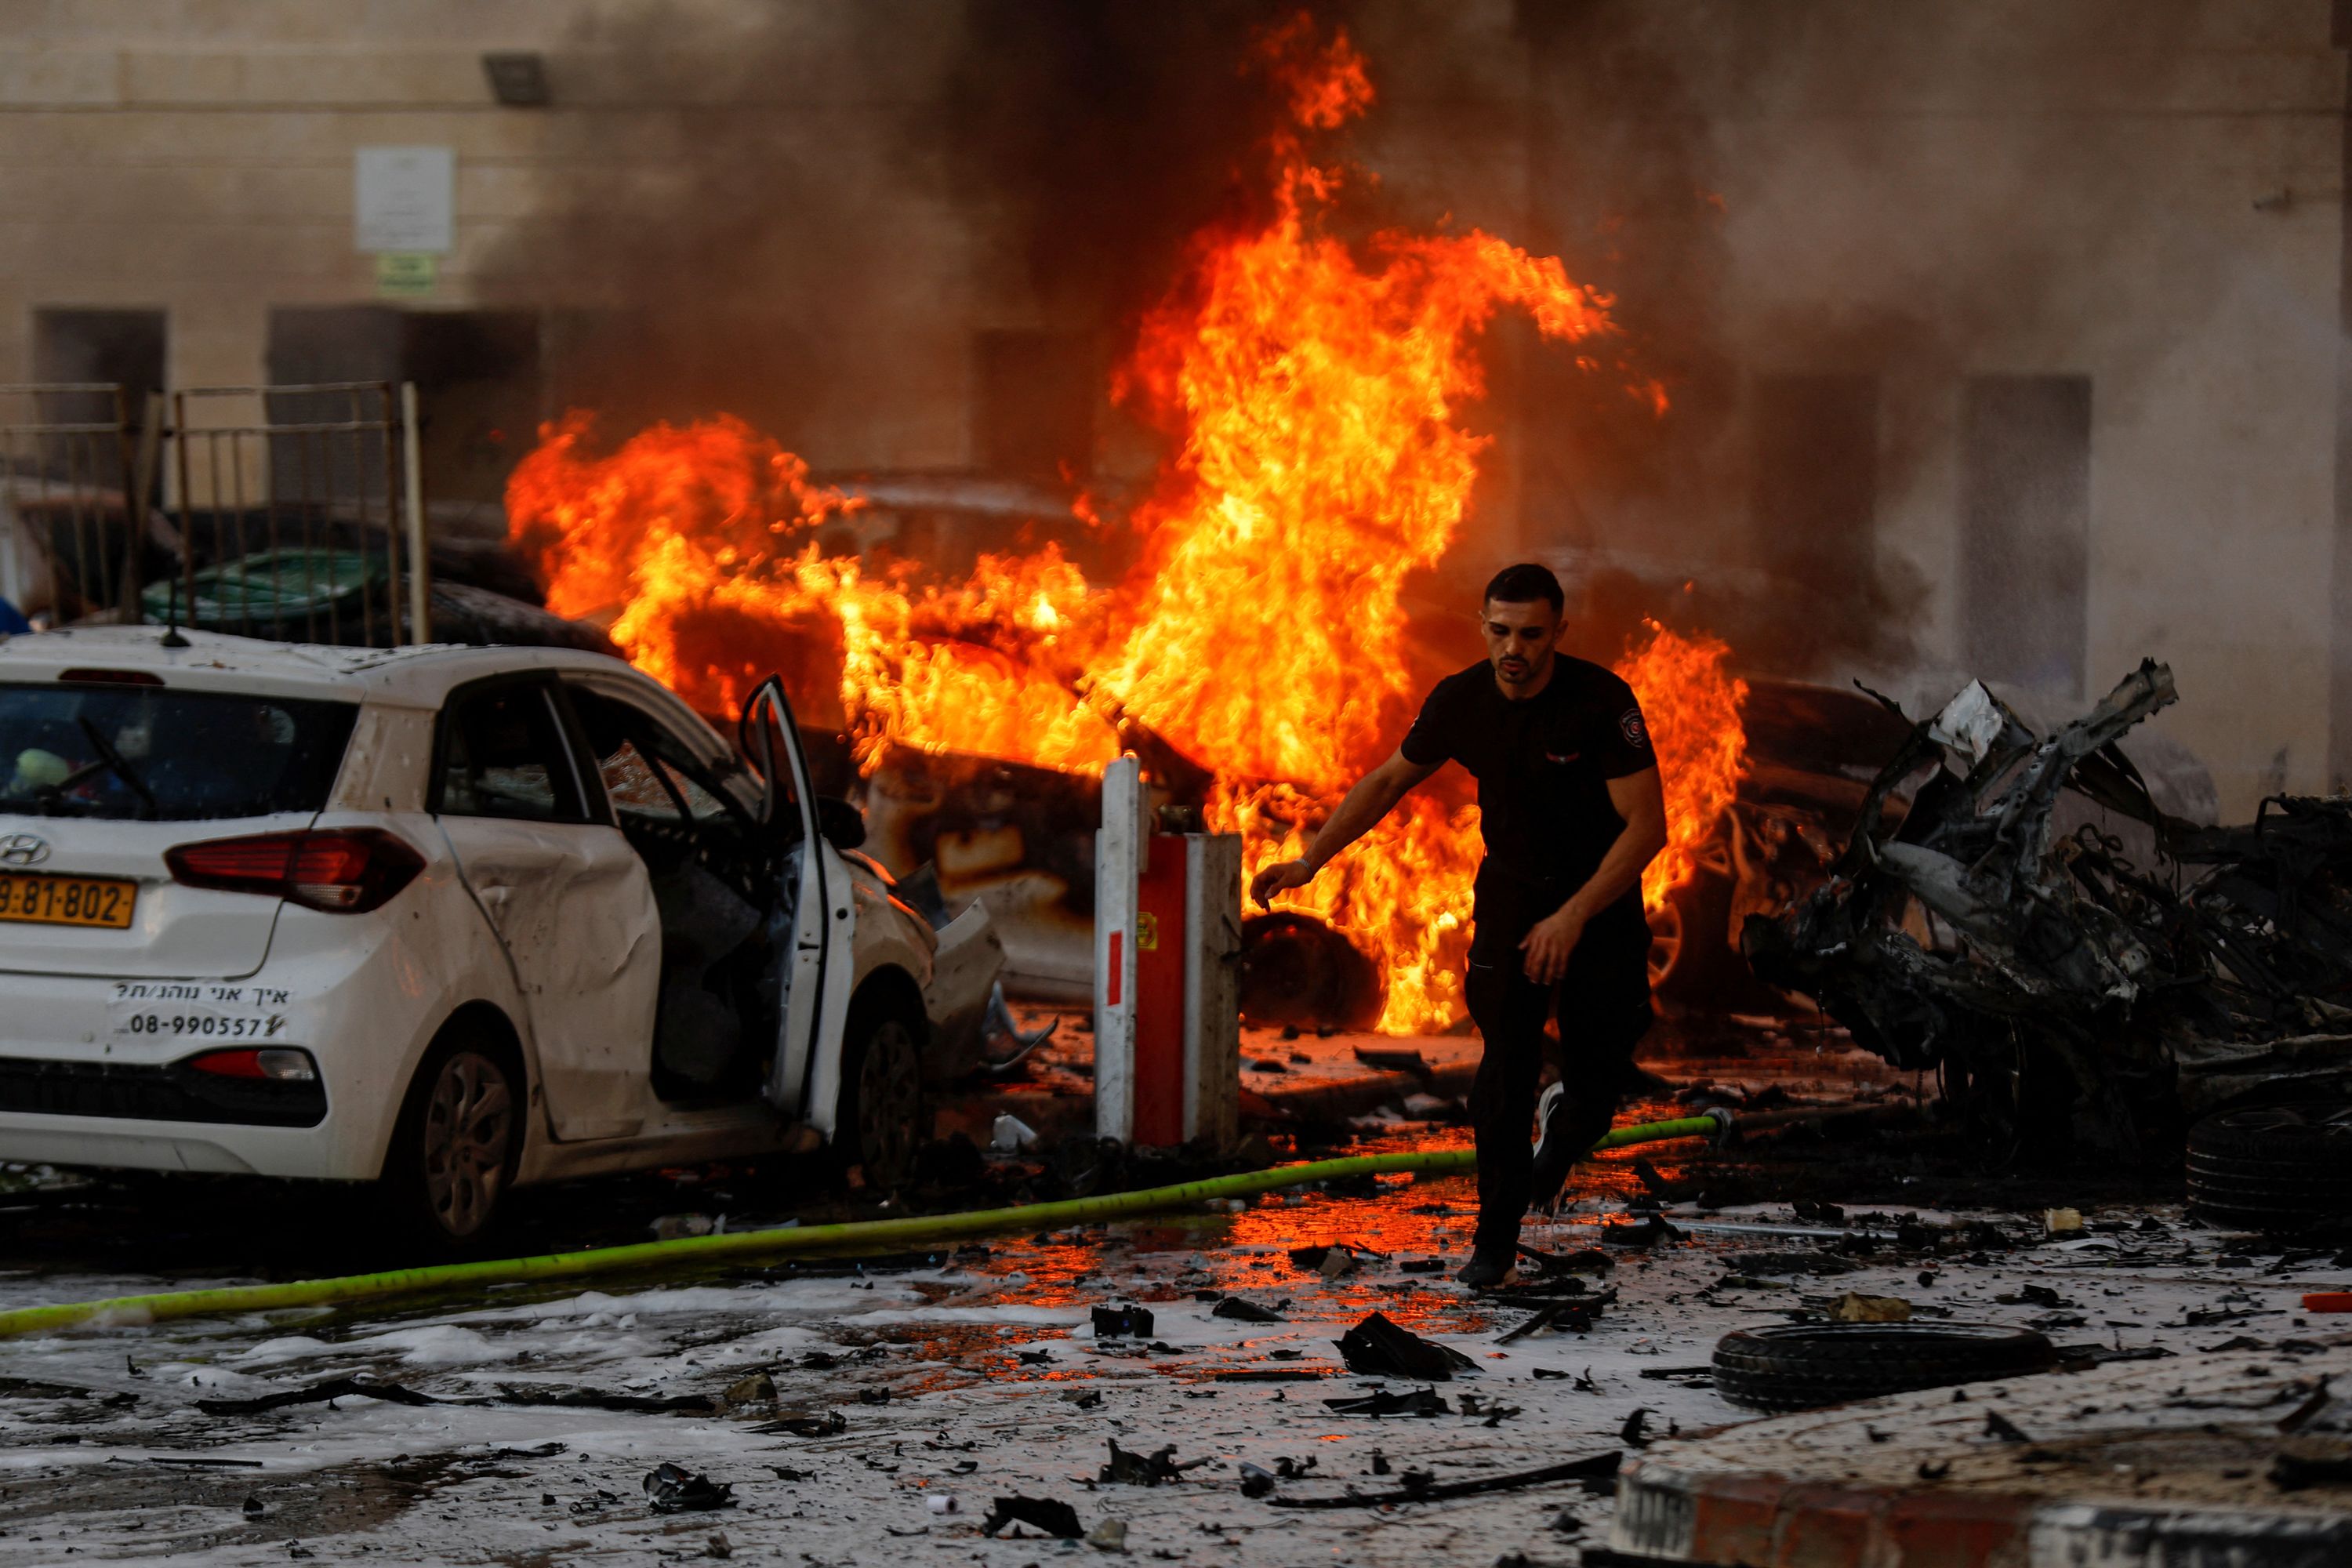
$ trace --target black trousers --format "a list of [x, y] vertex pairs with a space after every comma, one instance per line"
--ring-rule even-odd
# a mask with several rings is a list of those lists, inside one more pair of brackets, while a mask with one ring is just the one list
[[1632, 1054], [1652, 1021], [1647, 965], [1650, 933], [1637, 902], [1614, 907], [1589, 923], [1560, 982], [1548, 987], [1527, 979], [1519, 943], [1532, 926], [1556, 910], [1575, 889], [1512, 879], [1488, 866], [1478, 875], [1465, 994], [1470, 1012], [1483, 1037], [1483, 1053], [1469, 1104], [1475, 1135], [1479, 1199], [1476, 1247], [1481, 1251], [1515, 1247], [1521, 1217], [1531, 1199], [1531, 1129], [1545, 1046], [1544, 1024], [1556, 1008], [1562, 1052], [1563, 1131], [1579, 1154], [1605, 1134], [1633, 1076]]

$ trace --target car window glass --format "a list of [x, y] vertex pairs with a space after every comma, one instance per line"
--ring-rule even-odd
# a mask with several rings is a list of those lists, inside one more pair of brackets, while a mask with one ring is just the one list
[[[619, 736], [598, 757], [599, 771], [608, 796], [615, 812], [641, 817], [656, 817], [672, 823], [683, 820], [676, 797], [650, 762], [626, 736]], [[592, 752], [599, 750], [592, 738]]]
[[729, 820], [729, 806], [704, 784], [686, 745], [653, 716], [631, 703], [582, 684], [569, 688], [573, 708], [616, 810], [677, 821], [680, 800], [696, 821], [707, 823]]
[[689, 773], [665, 758], [656, 759], [656, 763], [687, 803], [689, 810], [698, 821], [724, 820], [729, 815], [727, 807]]
[[583, 821], [578, 788], [547, 694], [535, 686], [507, 686], [458, 696], [446, 714], [438, 810], [450, 815], [549, 821]]
[[47, 682], [0, 685], [0, 814], [187, 821], [318, 810], [327, 803], [359, 711], [352, 703], [136, 685], [94, 686]]

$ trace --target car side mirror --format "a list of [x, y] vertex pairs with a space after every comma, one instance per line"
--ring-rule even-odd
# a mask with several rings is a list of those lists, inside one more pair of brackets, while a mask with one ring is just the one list
[[866, 840], [867, 833], [862, 812], [849, 801], [835, 796], [819, 796], [816, 800], [816, 816], [819, 830], [826, 841], [837, 849], [845, 851], [861, 847]]

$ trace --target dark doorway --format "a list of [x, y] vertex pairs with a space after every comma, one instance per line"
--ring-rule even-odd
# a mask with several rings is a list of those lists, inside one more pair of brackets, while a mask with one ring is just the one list
[[1962, 423], [1962, 643], [1968, 668], [1979, 675], [2064, 696], [2081, 696], [2084, 679], [2087, 624], [2087, 553], [2092, 387], [2089, 377], [2071, 375], [2001, 375], [1973, 377], [1966, 387]]
[[[33, 311], [33, 380], [39, 384], [111, 383], [122, 387], [122, 414], [135, 429], [143, 423], [147, 394], [163, 386], [166, 374], [167, 316], [162, 310], [55, 308], [43, 307]], [[104, 393], [43, 394], [38, 412], [42, 420], [58, 423], [106, 423], [118, 417], [114, 396]]]
[[1096, 405], [1099, 384], [1093, 342], [1088, 334], [1034, 331], [989, 331], [976, 334], [977, 383], [975, 414], [976, 457], [982, 468], [992, 475], [1043, 479], [1084, 476], [1092, 472]]
[[1877, 384], [1874, 377], [1850, 375], [1759, 376], [1755, 384], [1752, 424], [1751, 512], [1763, 564], [1777, 574], [1834, 594], [1838, 584], [1867, 580], [1874, 567], [1877, 466]]
[[[268, 374], [272, 385], [414, 382], [417, 384], [424, 492], [429, 502], [497, 503], [513, 464], [530, 448], [541, 410], [539, 317], [525, 311], [411, 311], [379, 306], [276, 309], [270, 314]], [[271, 395], [270, 414], [277, 422], [327, 423], [368, 416], [373, 401], [324, 393]], [[305, 455], [289, 441], [272, 455], [280, 489], [296, 494], [319, 487], [289, 470]], [[381, 473], [334, 475], [336, 493], [383, 494], [385, 480]]]
[[541, 369], [538, 317], [529, 311], [415, 312], [405, 317], [401, 378], [418, 384], [424, 492], [430, 500], [501, 503], [509, 473], [532, 445], [541, 410]]

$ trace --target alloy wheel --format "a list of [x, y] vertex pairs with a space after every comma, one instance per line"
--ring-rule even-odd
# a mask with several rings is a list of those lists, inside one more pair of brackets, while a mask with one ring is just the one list
[[1663, 906], [1648, 914], [1651, 934], [1648, 962], [1650, 982], [1654, 989], [1663, 985], [1674, 973], [1681, 959], [1685, 935], [1682, 911], [1670, 898]]
[[488, 1225], [505, 1187], [514, 1130], [512, 1097], [507, 1074], [496, 1062], [478, 1053], [461, 1049], [443, 1062], [425, 1106], [422, 1142], [425, 1194], [437, 1225], [452, 1237], [470, 1237]]

